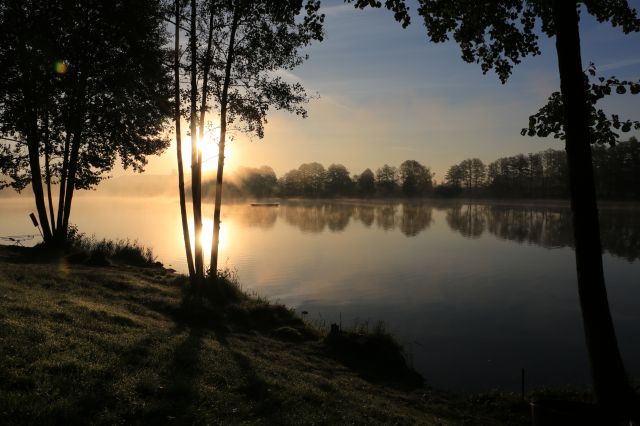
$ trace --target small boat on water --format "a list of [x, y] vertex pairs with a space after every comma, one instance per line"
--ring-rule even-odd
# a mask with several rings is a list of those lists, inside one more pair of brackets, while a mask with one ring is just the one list
[[256, 207], [275, 207], [279, 206], [280, 203], [252, 203], [249, 205]]

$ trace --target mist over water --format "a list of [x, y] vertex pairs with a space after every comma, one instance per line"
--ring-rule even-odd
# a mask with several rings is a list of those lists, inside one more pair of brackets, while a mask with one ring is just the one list
[[[420, 203], [289, 201], [277, 207], [251, 207], [247, 203], [223, 205], [222, 216], [221, 267], [236, 268], [243, 288], [309, 313], [307, 319], [323, 324], [341, 321], [344, 328], [358, 321], [384, 321], [405, 345], [414, 364], [432, 387], [474, 390], [497, 387], [514, 390], [520, 387], [520, 369], [525, 367], [528, 385], [581, 384], [589, 382], [588, 366], [578, 301], [569, 209], [561, 203], [551, 204], [464, 203], [459, 201]], [[143, 199], [78, 197], [71, 220], [81, 231], [99, 238], [129, 238], [151, 247], [165, 265], [184, 273], [185, 268], [178, 201], [168, 198]], [[635, 207], [601, 207], [601, 227], [608, 292], [621, 350], [630, 374], [640, 376], [640, 233], [640, 209]], [[31, 200], [2, 200], [0, 236], [38, 233], [28, 220]], [[204, 247], [210, 245], [210, 230], [205, 226]], [[210, 217], [213, 207], [207, 205], [204, 212]]]

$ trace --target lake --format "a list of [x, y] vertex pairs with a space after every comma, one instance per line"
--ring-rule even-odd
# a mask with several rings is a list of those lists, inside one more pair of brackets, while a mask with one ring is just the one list
[[[236, 269], [243, 288], [308, 313], [305, 318], [319, 324], [342, 323], [343, 327], [382, 321], [400, 338], [415, 368], [423, 374], [428, 385], [452, 390], [519, 389], [521, 369], [525, 367], [528, 386], [589, 383], [589, 374], [578, 300], [569, 209], [562, 203], [547, 204], [471, 203], [455, 201], [414, 203], [290, 201], [275, 207], [252, 207], [245, 203], [223, 205], [220, 266]], [[77, 197], [71, 219], [84, 233], [109, 238], [131, 238], [151, 247], [166, 266], [185, 272], [178, 201], [166, 198], [117, 198]], [[602, 235], [607, 286], [620, 346], [629, 374], [640, 376], [640, 207], [601, 207]], [[35, 230], [26, 216], [33, 206], [29, 199], [0, 199], [0, 235], [33, 234]], [[210, 245], [211, 221], [205, 221], [205, 245]], [[210, 204], [204, 211], [212, 217]]]

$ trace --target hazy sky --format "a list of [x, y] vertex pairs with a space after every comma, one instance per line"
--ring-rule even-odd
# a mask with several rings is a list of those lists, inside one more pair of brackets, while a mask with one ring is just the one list
[[[543, 55], [526, 60], [518, 66], [506, 85], [502, 85], [494, 74], [483, 75], [478, 65], [463, 63], [456, 43], [434, 44], [427, 41], [425, 29], [412, 6], [413, 24], [405, 30], [395, 22], [391, 13], [385, 10], [356, 10], [338, 0], [323, 0], [326, 34], [325, 41], [309, 48], [310, 59], [288, 77], [302, 82], [309, 93], [318, 93], [320, 97], [308, 105], [309, 117], [305, 119], [278, 112], [271, 112], [264, 139], [251, 141], [241, 136], [231, 143], [229, 167], [271, 165], [279, 176], [304, 162], [318, 161], [326, 166], [341, 162], [354, 174], [368, 167], [375, 169], [386, 163], [397, 166], [406, 159], [415, 159], [431, 167], [440, 182], [449, 166], [466, 158], [477, 157], [488, 163], [501, 156], [540, 151], [550, 147], [561, 148], [559, 141], [519, 136], [520, 129], [528, 123], [528, 116], [536, 112], [551, 92], [558, 90], [557, 65], [553, 40], [541, 39]], [[640, 78], [640, 34], [626, 35], [607, 24], [598, 24], [588, 16], [581, 23], [583, 63], [594, 62], [602, 74], [636, 79]], [[606, 105], [624, 118], [640, 118], [640, 96], [627, 95], [608, 100]], [[174, 145], [161, 158], [151, 158], [147, 171], [156, 174], [170, 173], [176, 167]], [[639, 10], [640, 0], [631, 0], [630, 4]]]

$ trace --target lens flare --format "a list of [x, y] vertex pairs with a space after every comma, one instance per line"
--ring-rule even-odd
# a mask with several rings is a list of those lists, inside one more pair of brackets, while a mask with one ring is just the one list
[[61, 61], [57, 61], [54, 65], [55, 72], [61, 75], [64, 75], [67, 71], [68, 66], [65, 62]]

